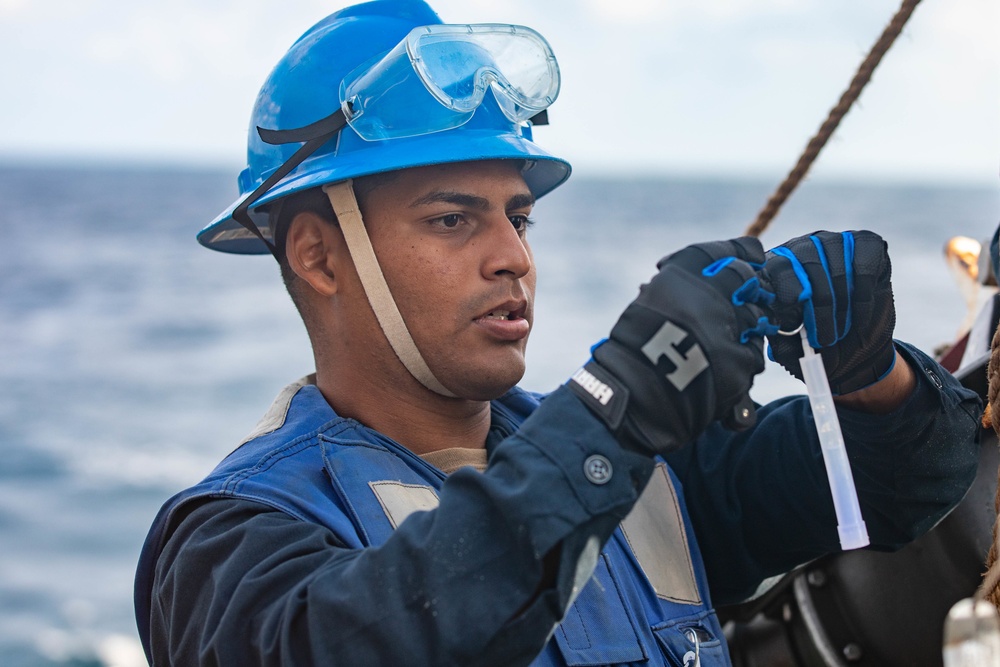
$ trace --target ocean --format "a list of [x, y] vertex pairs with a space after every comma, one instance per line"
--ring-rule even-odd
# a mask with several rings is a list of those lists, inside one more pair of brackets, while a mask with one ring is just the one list
[[[235, 177], [225, 172], [174, 168], [25, 166], [0, 165], [0, 470], [0, 665], [15, 667], [63, 665], [125, 667], [143, 664], [132, 613], [132, 578], [139, 550], [150, 522], [164, 499], [202, 477], [249, 431], [283, 385], [313, 370], [307, 338], [269, 257], [240, 257], [209, 252], [195, 243], [194, 234], [235, 198]], [[577, 175], [565, 186], [538, 202], [530, 235], [539, 271], [536, 318], [523, 386], [536, 390], [553, 389], [574, 371], [653, 272], [658, 258], [693, 242], [739, 236], [775, 187], [772, 182], [658, 177], [600, 179]], [[852, 184], [817, 180], [804, 183], [763, 238], [766, 247], [817, 229], [872, 229], [889, 241], [898, 319], [896, 335], [929, 350], [953, 339], [967, 306], [943, 260], [942, 246], [952, 235], [989, 238], [1000, 219], [998, 187]], [[757, 381], [752, 395], [761, 402], [802, 389], [781, 367], [772, 366]]]

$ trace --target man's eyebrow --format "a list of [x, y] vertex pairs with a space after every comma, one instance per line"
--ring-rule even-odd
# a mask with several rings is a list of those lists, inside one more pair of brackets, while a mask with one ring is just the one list
[[518, 194], [509, 199], [506, 206], [507, 211], [533, 207], [535, 202], [535, 197], [530, 194]]
[[[412, 208], [435, 203], [449, 203], [486, 212], [491, 210], [491, 204], [487, 198], [460, 192], [444, 191], [434, 191], [415, 200], [408, 206]], [[507, 201], [505, 210], [512, 210], [533, 207], [535, 200], [534, 196], [530, 194], [518, 194], [513, 196]]]
[[434, 191], [415, 200], [408, 207], [415, 208], [424, 205], [436, 203], [448, 203], [466, 207], [482, 211], [489, 211], [491, 207], [489, 200], [483, 197], [478, 196], [465, 193], [445, 191]]

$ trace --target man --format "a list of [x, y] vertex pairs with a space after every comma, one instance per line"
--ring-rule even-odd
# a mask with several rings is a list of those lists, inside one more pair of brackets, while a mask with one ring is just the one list
[[531, 322], [535, 275], [527, 234], [534, 201], [567, 179], [570, 167], [532, 143], [531, 129], [558, 92], [558, 68], [545, 40], [531, 30], [506, 26], [446, 26], [419, 0], [382, 0], [346, 9], [313, 26], [278, 64], [257, 99], [241, 199], [200, 234], [202, 244], [228, 252], [273, 252], [310, 336], [317, 373], [285, 389], [248, 439], [205, 480], [165, 504], [144, 547], [136, 582], [137, 619], [147, 656], [154, 665], [450, 665], [729, 664], [727, 651], [711, 601], [744, 600], [763, 579], [838, 548], [836, 523], [809, 408], [803, 396], [756, 409], [746, 393], [763, 364], [762, 336], [770, 336], [774, 357], [799, 374], [797, 338], [780, 336], [804, 324], [814, 345], [822, 348], [858, 477], [858, 490], [874, 548], [894, 549], [932, 526], [960, 499], [975, 473], [977, 401], [923, 354], [890, 338], [894, 320], [886, 246], [874, 233], [819, 234], [787, 243], [766, 256], [754, 239], [698, 244], [667, 257], [585, 366], [545, 399], [518, 389]]

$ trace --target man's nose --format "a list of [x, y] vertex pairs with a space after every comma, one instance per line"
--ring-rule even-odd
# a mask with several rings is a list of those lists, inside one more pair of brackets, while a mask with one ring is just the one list
[[490, 230], [483, 240], [486, 251], [483, 267], [483, 274], [486, 279], [493, 279], [501, 277], [522, 278], [530, 272], [533, 266], [533, 259], [528, 245], [524, 237], [505, 215], [500, 219], [490, 222]]

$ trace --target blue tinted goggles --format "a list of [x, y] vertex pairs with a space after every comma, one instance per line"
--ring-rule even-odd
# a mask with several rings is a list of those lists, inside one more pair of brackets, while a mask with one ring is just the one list
[[560, 85], [559, 66], [549, 45], [539, 33], [527, 27], [502, 24], [453, 25], [438, 24], [415, 28], [395, 48], [355, 69], [340, 83], [340, 108], [329, 116], [305, 127], [283, 130], [256, 129], [264, 142], [274, 145], [297, 143], [304, 144], [233, 211], [232, 218], [256, 235], [276, 254], [273, 244], [260, 233], [248, 214], [250, 207], [347, 124], [366, 142], [416, 136], [457, 128], [470, 120], [490, 89], [502, 113], [514, 123], [546, 123], [545, 110], [556, 100]]

